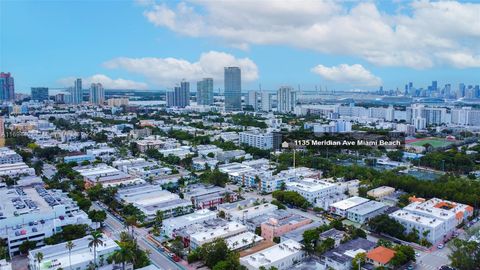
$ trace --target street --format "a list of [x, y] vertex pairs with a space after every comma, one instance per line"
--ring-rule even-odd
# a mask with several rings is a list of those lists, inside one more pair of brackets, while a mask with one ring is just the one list
[[[171, 260], [165, 255], [161, 252], [157, 250], [156, 246], [151, 243], [147, 240], [148, 231], [143, 228], [138, 228], [134, 227], [134, 234], [137, 238], [138, 245], [144, 250], [148, 250], [150, 252], [149, 257], [152, 263], [158, 267], [163, 270], [184, 270], [184, 268]], [[96, 202], [95, 201], [92, 205], [93, 208], [97, 210], [104, 210], [107, 214], [107, 218], [104, 223], [105, 225], [103, 229], [104, 233], [116, 240], [119, 240], [119, 236], [121, 232], [126, 230], [124, 225], [106, 209]]]

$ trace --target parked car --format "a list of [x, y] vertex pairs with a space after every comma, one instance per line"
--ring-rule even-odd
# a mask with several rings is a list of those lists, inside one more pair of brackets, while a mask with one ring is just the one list
[[440, 244], [436, 247], [439, 249], [443, 249], [444, 247], [444, 245], [442, 244]]

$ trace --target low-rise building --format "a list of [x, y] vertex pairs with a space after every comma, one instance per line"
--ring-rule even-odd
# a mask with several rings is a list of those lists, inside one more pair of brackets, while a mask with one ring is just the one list
[[322, 258], [325, 264], [324, 267], [328, 269], [329, 268], [337, 270], [351, 270], [352, 265], [352, 261], [356, 255], [362, 253], [366, 253], [374, 248], [376, 245], [375, 243], [365, 239], [361, 238], [356, 238], [358, 239], [351, 240], [345, 243], [341, 244], [337, 247], [323, 254]]
[[363, 224], [367, 222], [371, 219], [375, 217], [384, 213], [387, 208], [387, 207], [384, 203], [375, 201], [369, 201], [367, 202], [359, 205], [348, 209], [347, 212], [347, 218], [351, 221], [358, 223]]
[[280, 240], [282, 242], [286, 241], [290, 239], [300, 243], [303, 243], [303, 234], [305, 231], [314, 229], [319, 227], [323, 224], [319, 221], [315, 221], [311, 223], [298, 228], [287, 233], [281, 236]]
[[198, 232], [190, 235], [190, 245], [192, 249], [194, 249], [203, 245], [214, 241], [217, 239], [222, 238], [222, 239], [238, 235], [247, 231], [247, 227], [246, 226], [234, 221], [230, 221], [226, 225], [217, 227], [210, 228], [204, 231]]
[[31, 176], [35, 175], [35, 170], [23, 162], [18, 162], [16, 163], [10, 163], [0, 164], [0, 176], [7, 176], [11, 177], [22, 176]]
[[305, 257], [305, 253], [302, 249], [302, 245], [294, 240], [288, 240], [281, 243], [253, 254], [240, 258], [240, 264], [244, 266], [249, 270], [269, 269], [270, 267], [274, 267], [280, 270], [284, 270], [289, 269], [297, 262], [301, 261]]
[[442, 243], [451, 238], [456, 229], [456, 227], [473, 215], [474, 208], [468, 205], [453, 202], [434, 198], [427, 200], [419, 198], [415, 198], [414, 202], [405, 207], [401, 210], [391, 213], [389, 216], [403, 225], [406, 229], [406, 234], [414, 230], [418, 231], [420, 237], [424, 237], [428, 241], [433, 244]]
[[390, 262], [394, 257], [396, 252], [394, 250], [381, 246], [379, 246], [372, 250], [367, 253], [366, 256], [367, 262], [373, 264], [375, 268], [376, 267], [388, 267]]
[[219, 207], [219, 210], [223, 210], [227, 219], [243, 222], [242, 223], [249, 219], [259, 216], [265, 215], [265, 214], [273, 212], [279, 208], [277, 206], [269, 203], [258, 203], [255, 201], [251, 204], [242, 206], [238, 204], [236, 208], [232, 208], [228, 209], [224, 207]]
[[243, 250], [251, 247], [260, 242], [264, 240], [262, 237], [255, 234], [249, 231], [247, 231], [240, 234], [225, 238], [225, 242], [227, 243], [227, 247], [231, 250]]
[[215, 219], [217, 217], [216, 213], [207, 209], [201, 209], [189, 214], [164, 220], [162, 226], [162, 233], [168, 237], [173, 238], [177, 230], [188, 227], [190, 225], [202, 223], [202, 222]]
[[97, 183], [103, 186], [117, 186], [121, 184], [126, 184], [139, 183], [144, 181], [134, 177], [117, 169], [112, 167], [105, 164], [100, 164], [93, 166], [86, 166], [73, 168], [84, 178], [85, 185], [86, 189], [97, 184]]
[[44, 246], [43, 239], [49, 237], [61, 230], [63, 226], [74, 224], [83, 224], [90, 225], [91, 221], [86, 213], [79, 209], [76, 203], [65, 193], [60, 190], [47, 190], [40, 186], [24, 188], [19, 187], [10, 189], [4, 188], [0, 188], [0, 197], [4, 199], [0, 201], [0, 238], [5, 239], [11, 256], [19, 253], [19, 247], [24, 241], [28, 240], [36, 243], [37, 247]]
[[272, 218], [268, 219], [268, 221], [261, 224], [261, 236], [270, 241], [274, 241], [274, 238], [282, 236], [284, 234], [306, 225], [312, 222], [312, 220], [308, 218], [298, 215], [294, 214], [286, 218], [280, 219]]
[[364, 198], [356, 196], [334, 203], [329, 205], [329, 210], [331, 213], [342, 217], [346, 217], [347, 215], [347, 210], [354, 207], [358, 206], [369, 201], [369, 199]]
[[227, 191], [226, 189], [221, 187], [208, 185], [198, 184], [189, 185], [187, 190], [184, 195], [184, 199], [191, 201], [195, 209], [201, 209], [213, 207], [228, 201], [233, 201], [237, 200], [237, 196], [235, 193]]
[[[74, 245], [71, 250], [65, 248], [65, 243], [50, 245], [30, 251], [28, 257], [28, 262], [31, 269], [43, 270], [60, 269], [58, 268], [82, 270], [90, 269], [91, 265], [94, 260], [94, 250], [89, 246], [90, 240], [90, 236], [89, 236], [71, 241]], [[114, 265], [108, 263], [107, 260], [119, 247], [117, 243], [113, 239], [103, 236], [102, 239], [102, 244], [96, 247], [96, 257], [97, 263], [102, 270], [114, 270]], [[39, 263], [36, 258], [36, 254], [41, 252], [43, 255], [43, 260]]]
[[368, 191], [367, 194], [367, 195], [376, 199], [383, 199], [383, 198], [392, 194], [395, 192], [395, 188], [386, 186], [382, 186]]
[[155, 218], [157, 211], [163, 212], [164, 218], [168, 218], [173, 216], [177, 216], [192, 212], [192, 203], [188, 200], [182, 199], [177, 195], [166, 190], [162, 190], [160, 186], [145, 184], [126, 187], [117, 190], [116, 199], [123, 204], [132, 204], [145, 214], [147, 220], [152, 220]]
[[311, 178], [305, 178], [305, 179], [288, 182], [285, 185], [287, 190], [294, 191], [298, 193], [312, 204], [322, 208], [327, 209], [329, 205], [345, 198], [347, 196], [343, 193], [347, 190], [341, 186], [341, 185]]
[[23, 162], [23, 160], [21, 156], [14, 151], [6, 147], [0, 147], [0, 164], [9, 164]]
[[66, 156], [62, 159], [66, 163], [74, 162], [78, 164], [79, 163], [81, 163], [85, 161], [91, 162], [95, 160], [95, 157], [92, 155], [85, 154], [82, 154], [78, 155], [72, 155]]

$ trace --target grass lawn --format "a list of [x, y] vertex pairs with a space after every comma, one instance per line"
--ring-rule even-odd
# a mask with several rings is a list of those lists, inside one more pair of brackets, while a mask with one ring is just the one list
[[427, 139], [422, 139], [414, 142], [408, 143], [411, 145], [418, 146], [422, 146], [428, 143], [428, 144], [432, 145], [432, 147], [436, 148], [440, 147], [444, 147], [449, 145], [452, 144], [452, 141], [447, 141], [446, 139], [434, 138], [425, 138]]

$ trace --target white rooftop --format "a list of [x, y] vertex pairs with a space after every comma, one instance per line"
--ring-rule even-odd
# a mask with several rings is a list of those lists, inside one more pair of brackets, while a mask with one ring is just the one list
[[320, 180], [318, 180], [311, 178], [306, 178], [301, 180], [289, 182], [285, 183], [287, 187], [293, 187], [299, 190], [302, 190], [306, 192], [314, 192], [319, 191], [326, 188], [329, 188], [336, 185], [334, 184]]
[[264, 238], [253, 233], [249, 231], [230, 237], [226, 238], [225, 240], [229, 249], [232, 250], [236, 250], [241, 249], [247, 246], [264, 240]]
[[403, 210], [398, 210], [388, 215], [391, 217], [399, 220], [403, 220], [410, 223], [416, 223], [421, 224], [428, 227], [434, 228], [442, 225], [444, 221], [439, 219], [429, 217], [425, 217], [420, 215]]
[[331, 204], [330, 207], [332, 207], [343, 210], [347, 210], [348, 209], [364, 203], [369, 201], [368, 199], [356, 196]]
[[245, 262], [254, 267], [258, 269], [262, 266], [269, 265], [275, 262], [297, 253], [302, 252], [302, 245], [294, 240], [289, 239], [279, 244], [242, 258], [240, 260]]

